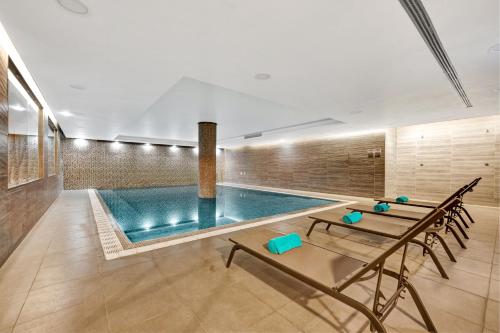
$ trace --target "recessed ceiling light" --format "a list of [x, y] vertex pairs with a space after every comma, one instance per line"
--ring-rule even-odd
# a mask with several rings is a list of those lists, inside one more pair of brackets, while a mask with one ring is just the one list
[[58, 3], [65, 9], [73, 13], [77, 14], [84, 15], [88, 13], [88, 7], [83, 3], [79, 0], [57, 0]]
[[488, 49], [488, 52], [493, 53], [500, 52], [500, 43], [498, 43], [492, 46]]
[[270, 79], [271, 75], [267, 73], [259, 73], [255, 75], [255, 79], [260, 80], [266, 80]]
[[58, 113], [61, 114], [59, 115], [66, 117], [72, 117], [73, 115], [74, 114], [69, 111], [62, 111]]
[[84, 86], [76, 84], [70, 84], [69, 87], [73, 88], [71, 89], [80, 90], [85, 90], [86, 88]]
[[354, 110], [349, 113], [351, 114], [359, 114], [363, 112], [362, 110]]

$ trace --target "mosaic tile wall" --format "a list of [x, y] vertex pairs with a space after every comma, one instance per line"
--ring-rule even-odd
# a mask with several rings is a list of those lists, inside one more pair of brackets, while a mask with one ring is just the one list
[[[62, 172], [55, 176], [50, 177], [45, 173], [41, 179], [8, 190], [8, 99], [7, 70], [8, 58], [6, 53], [0, 48], [0, 265], [5, 261], [23, 239], [60, 193], [62, 189]], [[46, 115], [43, 115], [43, 124], [41, 125], [45, 134], [48, 127], [48, 119]], [[44, 150], [47, 147], [46, 140], [48, 136], [44, 135]], [[46, 151], [43, 155], [45, 165], [47, 156]]]
[[10, 187], [26, 183], [39, 178], [39, 171], [38, 136], [8, 134], [8, 183]]
[[[88, 140], [83, 144], [78, 145], [78, 141], [71, 139], [65, 139], [62, 146], [64, 167], [64, 189], [83, 189], [94, 188], [99, 189], [168, 186], [197, 184], [198, 176], [198, 157], [193, 148], [178, 148], [174, 152], [170, 147], [153, 145], [147, 147], [141, 144], [120, 143], [119, 145], [111, 142]], [[219, 152], [217, 159], [217, 176], [219, 182], [223, 180], [224, 156], [223, 152]]]
[[[243, 184], [274, 187], [336, 194], [371, 197], [384, 195], [385, 179], [385, 161], [384, 154], [385, 134], [377, 134], [337, 139], [307, 141], [283, 145], [273, 145], [258, 147], [226, 150], [225, 163], [225, 181]], [[379, 152], [378, 157], [373, 156], [374, 151]]]

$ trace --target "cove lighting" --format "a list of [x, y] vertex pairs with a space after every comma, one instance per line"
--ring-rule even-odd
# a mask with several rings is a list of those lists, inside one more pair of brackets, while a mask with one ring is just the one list
[[39, 110], [38, 106], [33, 100], [24, 87], [18, 80], [16, 76], [9, 70], [8, 71], [8, 79], [21, 94], [26, 101], [36, 110]]
[[170, 151], [175, 152], [179, 151], [178, 150], [178, 147], [175, 145], [174, 145], [170, 147]]
[[65, 110], [57, 113], [61, 115], [61, 116], [68, 117], [72, 117], [73, 115], [74, 114], [69, 111]]
[[6, 52], [12, 60], [20, 72], [29, 87], [43, 107], [43, 109], [56, 126], [57, 125], [57, 121], [50, 108], [27, 68], [13, 44], [8, 35], [4, 27], [0, 21], [0, 45]]
[[150, 143], [146, 143], [143, 145], [143, 149], [146, 151], [150, 151], [154, 148], [153, 147]]
[[78, 138], [80, 139], [75, 139], [74, 141], [74, 145], [78, 148], [84, 148], [88, 146], [88, 141], [86, 139], [82, 139]]
[[198, 155], [199, 149], [196, 147], [193, 148], [193, 153], [196, 155]]

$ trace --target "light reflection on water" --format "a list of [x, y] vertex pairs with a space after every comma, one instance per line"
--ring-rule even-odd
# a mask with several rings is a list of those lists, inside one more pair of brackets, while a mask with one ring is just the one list
[[217, 199], [199, 199], [197, 186], [178, 186], [174, 187], [130, 189], [98, 190], [101, 196], [111, 211], [119, 225], [131, 241], [135, 242], [199, 230], [212, 228], [218, 226], [314, 207], [331, 204], [335, 201], [270, 192], [245, 189], [223, 186], [217, 186]]

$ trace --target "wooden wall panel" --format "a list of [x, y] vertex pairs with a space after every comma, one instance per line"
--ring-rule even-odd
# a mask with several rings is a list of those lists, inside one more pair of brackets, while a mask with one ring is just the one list
[[[8, 121], [8, 92], [7, 75], [8, 57], [4, 51], [0, 49], [0, 265], [4, 262], [61, 192], [62, 188], [62, 174], [50, 177], [43, 173], [42, 179], [14, 188], [8, 189], [7, 179], [8, 159], [7, 149]], [[42, 125], [44, 129], [48, 127], [48, 119], [46, 115], [42, 116], [43, 121]], [[44, 153], [44, 162], [47, 163], [46, 145], [42, 146]]]
[[480, 176], [484, 178], [475, 191], [467, 196], [467, 202], [474, 204], [499, 206], [499, 201], [500, 163], [499, 159], [500, 116], [492, 116], [397, 128], [397, 194], [405, 194], [418, 199], [442, 200], [458, 188]]
[[[233, 149], [226, 150], [225, 167], [225, 181], [235, 183], [312, 191], [370, 197], [384, 195], [385, 181], [384, 145], [385, 139], [384, 133], [356, 137], [310, 141], [279, 145]], [[380, 149], [382, 153], [380, 158], [368, 158], [368, 150]]]

